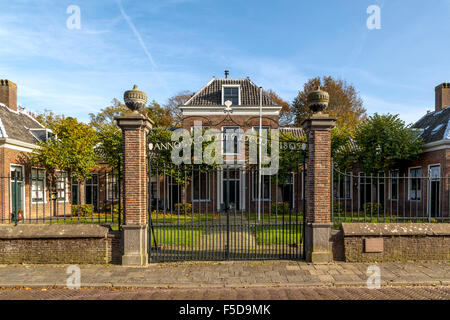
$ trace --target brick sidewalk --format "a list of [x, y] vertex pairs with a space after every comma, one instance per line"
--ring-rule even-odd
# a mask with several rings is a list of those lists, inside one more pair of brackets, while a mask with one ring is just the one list
[[163, 289], [150, 289], [146, 288], [132, 289], [101, 288], [76, 290], [62, 289], [32, 289], [28, 290], [8, 289], [0, 289], [0, 300], [240, 300], [264, 300], [268, 301], [279, 300], [450, 300], [450, 287], [405, 287], [383, 287], [377, 290], [371, 290], [359, 287], [274, 287], [262, 288], [258, 287], [250, 288], [214, 288], [192, 289], [181, 288]]
[[[87, 265], [80, 265], [81, 271], [81, 287], [88, 287], [185, 288], [243, 287], [264, 287], [359, 286], [366, 286], [367, 276], [367, 269], [370, 264], [364, 263], [336, 263], [324, 265], [314, 265], [303, 262], [285, 261], [234, 261], [230, 262], [192, 262], [151, 264], [147, 267], [134, 267]], [[445, 286], [450, 285], [450, 263], [439, 263], [382, 263], [377, 265], [381, 270], [381, 282], [382, 286], [409, 285], [429, 286], [434, 285]], [[65, 273], [68, 265], [0, 265], [0, 287], [38, 287], [65, 286], [69, 275]]]

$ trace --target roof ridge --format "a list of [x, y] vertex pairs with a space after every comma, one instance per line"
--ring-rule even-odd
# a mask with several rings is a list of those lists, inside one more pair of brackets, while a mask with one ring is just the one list
[[20, 112], [12, 109], [8, 107], [8, 106], [2, 103], [0, 103], [0, 106], [4, 107], [9, 111], [16, 114], [20, 114]]
[[272, 102], [273, 105], [278, 106], [280, 106], [268, 95], [266, 90], [264, 90], [262, 86], [259, 87], [249, 78], [246, 79], [253, 85], [258, 88], [262, 88], [263, 93], [263, 97], [264, 96], [271, 102]]
[[24, 109], [19, 111], [19, 113], [26, 115], [28, 117], [41, 126], [42, 127], [38, 129], [48, 129], [45, 126], [36, 119], [30, 114], [29, 113], [25, 108]]
[[189, 99], [182, 105], [188, 105], [189, 102], [193, 99], [201, 92], [206, 88], [215, 80], [217, 79], [214, 77], [212, 77], [212, 79], [198, 91]]

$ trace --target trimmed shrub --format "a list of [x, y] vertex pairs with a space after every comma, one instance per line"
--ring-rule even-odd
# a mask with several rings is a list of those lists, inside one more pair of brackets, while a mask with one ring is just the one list
[[77, 217], [82, 217], [92, 215], [94, 211], [94, 209], [93, 205], [89, 205], [72, 205], [71, 209], [72, 212], [72, 216]]
[[337, 202], [333, 204], [333, 212], [337, 214], [342, 214], [343, 212], [343, 207], [342, 203], [338, 202]]
[[192, 204], [188, 203], [185, 204], [181, 203], [177, 203], [174, 205], [174, 209], [173, 214], [179, 214], [177, 213], [184, 214], [184, 213], [191, 214], [192, 212]]
[[372, 215], [380, 213], [383, 213], [383, 207], [381, 203], [365, 203], [363, 207], [363, 209], [367, 216], [368, 215]]
[[277, 202], [271, 204], [271, 212], [274, 214], [283, 214], [281, 215], [289, 214], [290, 209], [289, 208], [289, 203], [287, 202]]

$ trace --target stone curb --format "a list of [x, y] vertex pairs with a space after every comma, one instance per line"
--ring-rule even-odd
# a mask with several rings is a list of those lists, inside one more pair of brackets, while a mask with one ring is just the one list
[[[341, 281], [333, 283], [323, 283], [319, 282], [305, 283], [296, 283], [274, 284], [268, 283], [246, 284], [204, 284], [200, 285], [182, 284], [153, 284], [131, 283], [91, 283], [80, 286], [84, 289], [91, 288], [129, 288], [170, 289], [185, 289], [238, 288], [271, 288], [296, 287], [300, 288], [317, 287], [329, 288], [348, 287], [366, 287], [366, 283], [363, 281]], [[381, 287], [395, 287], [418, 286], [450, 286], [450, 281], [444, 280], [443, 281], [438, 280], [434, 281], [410, 282], [399, 281], [385, 282], [381, 282]], [[31, 288], [35, 289], [44, 288], [51, 288], [55, 286], [62, 288], [67, 287], [66, 283], [11, 283], [0, 283], [0, 288], [13, 288], [17, 287], [22, 288]]]

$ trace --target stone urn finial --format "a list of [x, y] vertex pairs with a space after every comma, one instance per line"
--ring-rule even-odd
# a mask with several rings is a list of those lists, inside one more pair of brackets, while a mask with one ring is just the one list
[[137, 84], [136, 86], [135, 84], [132, 90], [125, 91], [124, 96], [124, 101], [128, 108], [133, 111], [137, 111], [145, 106], [147, 102], [147, 95], [143, 92], [138, 90]]
[[325, 91], [321, 90], [320, 85], [319, 85], [317, 90], [313, 91], [308, 94], [307, 100], [307, 104], [310, 109], [315, 113], [321, 112], [328, 107], [329, 99], [329, 94]]

